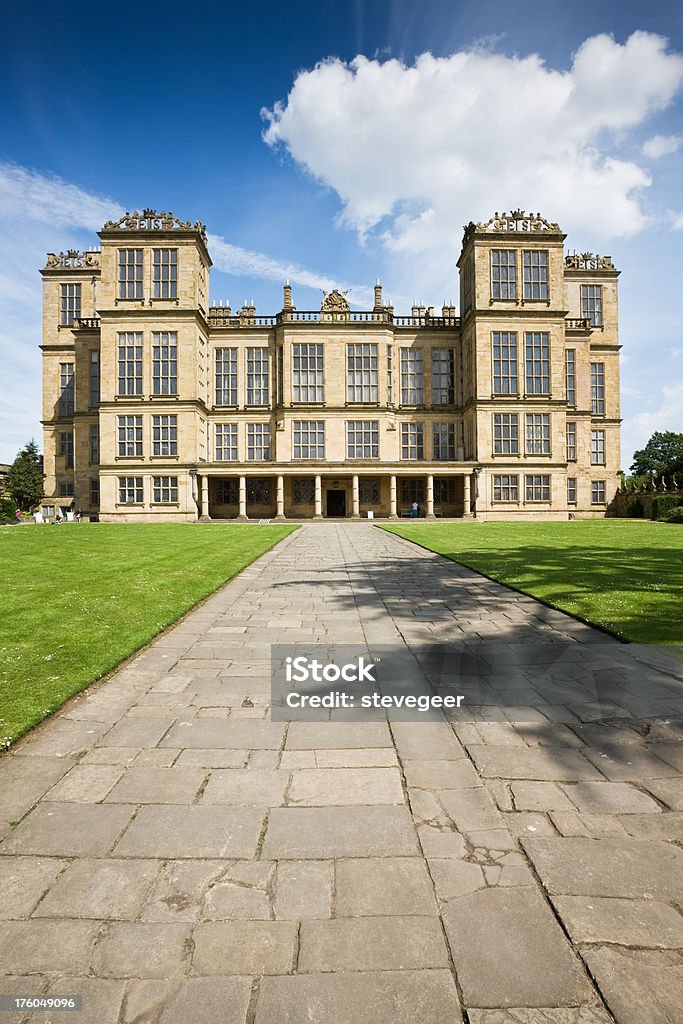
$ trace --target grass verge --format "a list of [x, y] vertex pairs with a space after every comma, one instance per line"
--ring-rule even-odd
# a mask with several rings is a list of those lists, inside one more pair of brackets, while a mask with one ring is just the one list
[[0, 530], [0, 592], [5, 593], [4, 613], [0, 621], [0, 740], [6, 746], [75, 694], [107, 672], [297, 528], [289, 526], [174, 524], [124, 525], [71, 525], [57, 527], [10, 527]]
[[625, 639], [641, 643], [680, 643], [683, 639], [682, 617], [683, 573], [683, 531], [680, 526], [638, 521], [603, 520], [540, 523], [513, 522], [394, 525], [381, 527], [447, 557]]

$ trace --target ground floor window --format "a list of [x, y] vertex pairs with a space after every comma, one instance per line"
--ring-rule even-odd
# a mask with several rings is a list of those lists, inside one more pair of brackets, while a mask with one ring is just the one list
[[518, 475], [494, 475], [493, 480], [493, 502], [507, 502], [518, 501]]
[[92, 478], [90, 481], [90, 503], [94, 506], [99, 505], [100, 499], [100, 489], [99, 478]]
[[259, 505], [267, 505], [271, 504], [271, 481], [268, 479], [247, 479], [247, 501], [252, 504]]
[[526, 501], [550, 501], [550, 475], [526, 475], [525, 480]]
[[141, 504], [143, 501], [143, 477], [118, 477], [119, 487], [119, 503], [124, 504]]
[[591, 483], [591, 504], [606, 504], [606, 482], [603, 480], [593, 480]]
[[54, 517], [55, 513], [55, 505], [45, 505], [41, 507], [44, 517]]
[[380, 500], [380, 481], [376, 478], [361, 478], [359, 481], [359, 499], [361, 504], [370, 505], [378, 505]]
[[577, 482], [576, 478], [567, 478], [567, 498], [568, 504], [577, 504]]
[[425, 480], [419, 479], [403, 479], [401, 482], [401, 501], [402, 505], [412, 505], [413, 502], [424, 503], [425, 499]]
[[155, 476], [153, 479], [153, 501], [156, 503], [178, 503], [178, 479], [174, 476]]
[[451, 505], [455, 504], [456, 496], [455, 479], [451, 477], [449, 478], [434, 478], [434, 502], [437, 504], [444, 504]]
[[295, 478], [293, 481], [293, 503], [296, 505], [310, 505], [314, 504], [315, 496], [315, 481], [311, 478]]
[[237, 505], [239, 500], [239, 481], [236, 479], [220, 479], [215, 482], [215, 500], [218, 505]]

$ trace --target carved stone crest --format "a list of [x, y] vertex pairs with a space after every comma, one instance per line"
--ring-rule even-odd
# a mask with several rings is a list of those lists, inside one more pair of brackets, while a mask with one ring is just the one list
[[350, 308], [347, 297], [348, 291], [342, 293], [336, 288], [329, 292], [323, 292], [323, 301], [321, 307], [321, 312], [344, 313], [348, 313]]
[[165, 231], [172, 230], [195, 230], [199, 232], [206, 245], [206, 227], [198, 220], [193, 224], [189, 221], [181, 221], [176, 215], [171, 212], [162, 211], [158, 212], [152, 209], [145, 209], [141, 212], [136, 210], [132, 214], [128, 212], [117, 221], [107, 221], [104, 225], [104, 231], [117, 230], [133, 230], [146, 231], [161, 230]]

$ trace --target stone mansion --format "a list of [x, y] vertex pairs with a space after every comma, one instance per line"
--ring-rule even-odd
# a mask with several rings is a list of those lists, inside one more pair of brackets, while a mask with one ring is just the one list
[[617, 490], [620, 461], [619, 352], [617, 317], [617, 270], [608, 256], [564, 254], [564, 235], [557, 224], [518, 210], [465, 226], [460, 259], [460, 309], [414, 306], [408, 315], [395, 313], [376, 284], [372, 310], [354, 310], [340, 290], [324, 294], [320, 310], [297, 310], [290, 285], [285, 285], [281, 311], [262, 316], [249, 304], [238, 310], [209, 304], [209, 254], [204, 226], [149, 209], [103, 225], [100, 250], [49, 254], [42, 273], [44, 285], [43, 382], [45, 513], [74, 508], [102, 521], [147, 522], [177, 520], [403, 516], [417, 501], [421, 515], [491, 519], [566, 519], [570, 516], [604, 516]]

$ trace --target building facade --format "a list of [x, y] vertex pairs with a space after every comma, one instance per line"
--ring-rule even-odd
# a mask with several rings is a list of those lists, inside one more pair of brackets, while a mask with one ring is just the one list
[[99, 251], [49, 254], [44, 270], [43, 389], [46, 511], [73, 506], [103, 521], [404, 516], [417, 501], [422, 515], [498, 519], [604, 516], [617, 490], [620, 452], [617, 272], [610, 257], [565, 254], [563, 231], [540, 216], [517, 211], [466, 225], [460, 258], [460, 309], [413, 306], [410, 315], [397, 315], [375, 285], [373, 309], [356, 312], [339, 290], [325, 294], [319, 311], [298, 311], [287, 283], [280, 312], [264, 317], [248, 304], [237, 310], [208, 304], [210, 260], [204, 226], [148, 209], [104, 224]]

